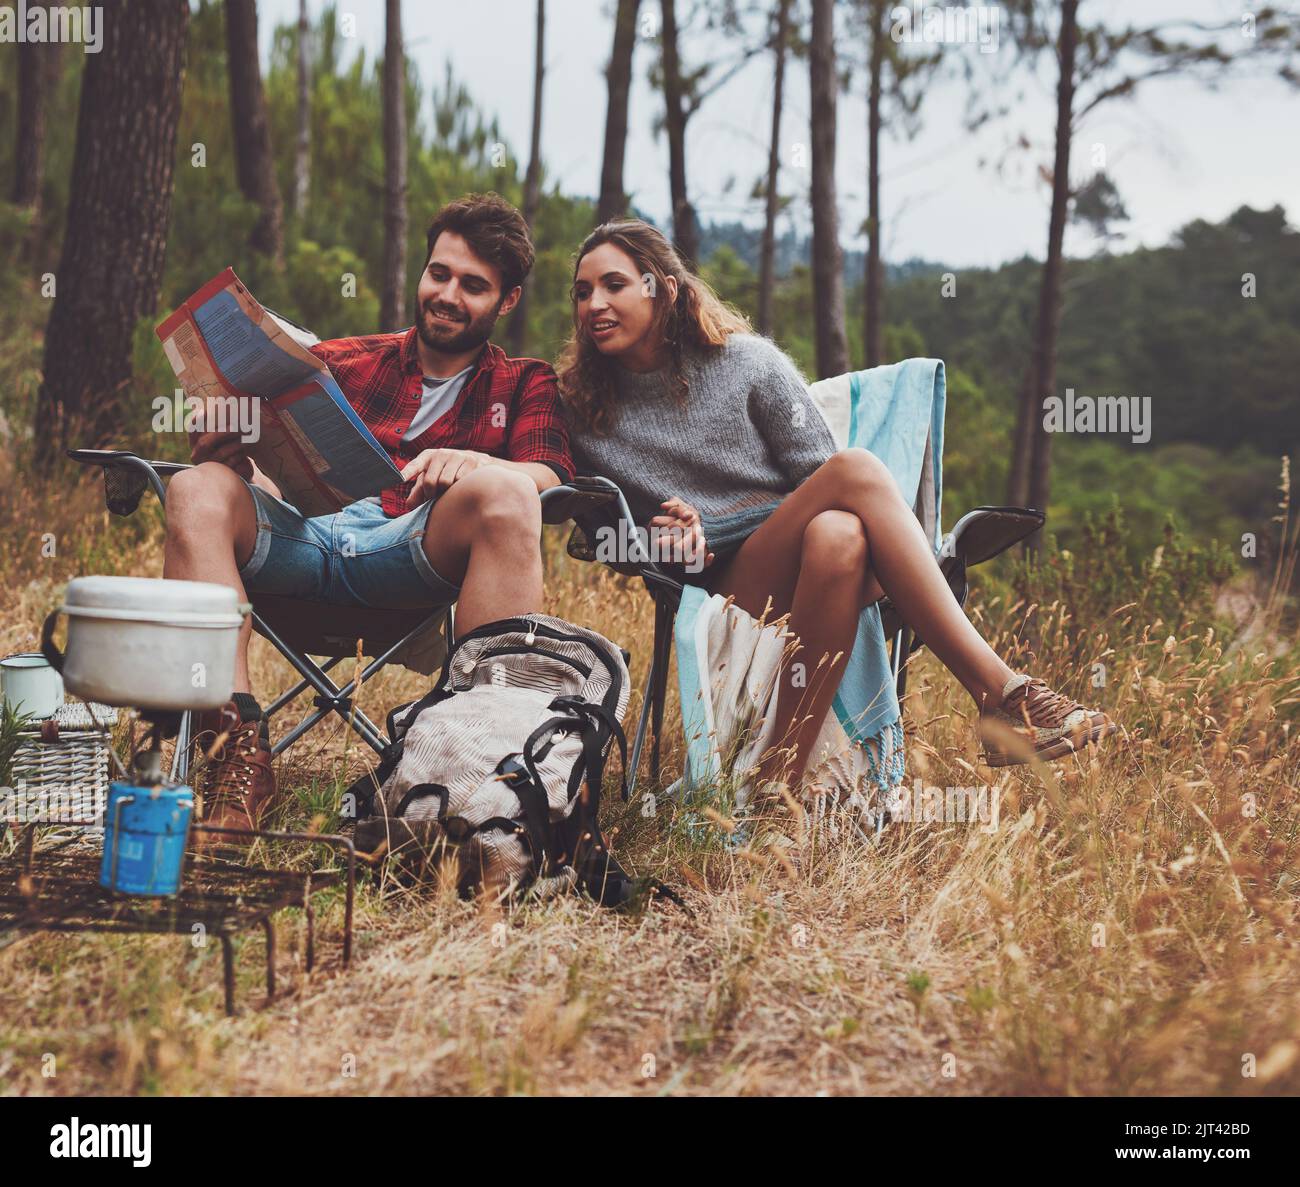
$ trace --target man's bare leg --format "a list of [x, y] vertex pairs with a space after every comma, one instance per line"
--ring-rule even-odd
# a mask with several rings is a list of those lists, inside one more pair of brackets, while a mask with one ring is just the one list
[[[424, 539], [425, 554], [439, 574], [462, 587], [457, 614], [457, 627], [462, 633], [486, 622], [539, 610], [542, 597], [542, 569], [540, 551], [541, 511], [536, 485], [525, 475], [498, 468], [484, 468], [459, 481], [440, 496], [431, 509]], [[238, 570], [250, 559], [256, 542], [257, 522], [253, 497], [244, 481], [227, 466], [210, 461], [175, 475], [168, 488], [164, 578], [217, 582], [234, 588], [242, 601], [248, 600]], [[234, 692], [251, 692], [247, 656], [252, 621], [246, 620], [240, 632], [236, 659]]]
[[431, 509], [424, 537], [424, 548], [431, 565], [443, 578], [462, 587], [456, 611], [456, 633], [463, 634], [482, 624], [517, 615], [538, 612], [542, 602], [542, 566], [540, 550], [541, 506], [536, 484], [527, 475], [490, 465], [475, 471], [442, 492]]
[[[238, 569], [251, 558], [256, 541], [257, 521], [253, 496], [244, 481], [228, 465], [210, 461], [177, 473], [167, 487], [164, 578], [213, 582], [235, 588], [241, 602], [248, 601]], [[233, 691], [251, 693], [247, 659], [252, 619], [245, 618], [238, 637]]]

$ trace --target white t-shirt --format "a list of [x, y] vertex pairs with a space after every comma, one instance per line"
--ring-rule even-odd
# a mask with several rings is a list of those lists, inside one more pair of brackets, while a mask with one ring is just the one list
[[445, 378], [423, 377], [423, 386], [420, 406], [402, 437], [403, 441], [412, 442], [425, 432], [453, 407], [473, 367], [472, 363], [456, 375]]

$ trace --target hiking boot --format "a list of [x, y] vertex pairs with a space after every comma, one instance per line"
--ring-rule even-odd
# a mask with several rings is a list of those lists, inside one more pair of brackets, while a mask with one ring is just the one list
[[[194, 742], [200, 753], [211, 755], [199, 781], [203, 804], [202, 822], [209, 825], [255, 830], [276, 792], [270, 745], [262, 736], [260, 720], [243, 721], [233, 701], [217, 710], [203, 713], [196, 723]], [[200, 833], [196, 842], [200, 846], [219, 843], [239, 843], [240, 838], [230, 834]]]
[[[981, 711], [980, 721], [997, 723], [992, 731], [985, 731], [984, 760], [989, 766], [1009, 766], [1027, 762], [1034, 758], [1052, 760], [1075, 752], [1116, 732], [1118, 727], [1101, 711], [1088, 708], [1053, 690], [1042, 680], [1019, 674], [1012, 677], [1004, 687], [1002, 705]], [[1024, 741], [1021, 746], [1005, 734], [1007, 728]]]

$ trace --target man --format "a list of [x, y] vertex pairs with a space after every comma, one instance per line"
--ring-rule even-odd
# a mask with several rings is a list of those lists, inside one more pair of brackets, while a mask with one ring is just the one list
[[[428, 259], [417, 288], [416, 325], [407, 331], [322, 342], [312, 349], [330, 368], [353, 408], [400, 469], [404, 484], [334, 514], [306, 520], [253, 464], [236, 433], [200, 433], [191, 438], [193, 468], [176, 474], [168, 488], [164, 577], [218, 582], [247, 592], [389, 609], [457, 604], [458, 634], [490, 621], [539, 610], [542, 592], [540, 491], [572, 477], [573, 469], [553, 371], [545, 362], [509, 358], [488, 339], [498, 319], [515, 308], [535, 256], [527, 227], [519, 212], [495, 194], [464, 197], [440, 210], [428, 228]], [[207, 822], [237, 828], [254, 827], [275, 793], [266, 723], [251, 690], [247, 662], [250, 622], [240, 634], [233, 702], [199, 720], [199, 745], [218, 743], [204, 784]]]

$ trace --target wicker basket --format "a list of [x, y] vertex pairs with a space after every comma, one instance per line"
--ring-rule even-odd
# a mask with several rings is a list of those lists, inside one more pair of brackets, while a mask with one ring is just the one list
[[102, 827], [109, 777], [111, 734], [95, 728], [95, 720], [105, 727], [117, 722], [117, 709], [92, 703], [94, 719], [84, 703], [68, 703], [58, 709], [52, 718], [58, 725], [59, 741], [43, 742], [39, 726], [25, 729], [13, 757], [11, 769], [13, 788], [9, 790], [3, 812], [8, 823], [51, 823]]

